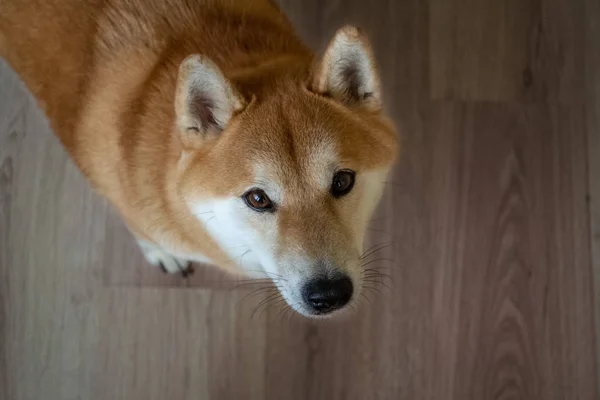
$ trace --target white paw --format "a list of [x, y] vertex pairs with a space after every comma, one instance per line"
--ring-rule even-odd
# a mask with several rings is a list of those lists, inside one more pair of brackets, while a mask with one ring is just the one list
[[138, 240], [139, 246], [148, 263], [161, 268], [164, 272], [172, 274], [177, 273], [181, 273], [185, 276], [194, 272], [189, 261], [176, 257], [156, 246], [141, 240]]

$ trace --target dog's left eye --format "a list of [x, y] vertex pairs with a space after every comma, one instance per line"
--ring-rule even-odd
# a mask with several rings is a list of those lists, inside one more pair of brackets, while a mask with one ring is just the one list
[[250, 190], [243, 195], [243, 198], [248, 206], [254, 210], [260, 212], [269, 211], [273, 210], [274, 206], [271, 200], [263, 190], [255, 188]]
[[341, 170], [334, 175], [330, 191], [333, 196], [337, 198], [345, 195], [349, 193], [352, 189], [354, 185], [355, 181], [355, 172], [350, 170]]

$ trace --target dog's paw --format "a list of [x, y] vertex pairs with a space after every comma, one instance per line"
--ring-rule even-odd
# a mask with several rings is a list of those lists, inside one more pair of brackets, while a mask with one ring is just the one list
[[190, 262], [167, 254], [163, 254], [155, 258], [151, 264], [155, 265], [159, 267], [166, 273], [172, 274], [177, 273], [181, 273], [185, 277], [193, 273], [193, 269]]
[[187, 260], [176, 257], [164, 251], [163, 250], [145, 242], [139, 241], [139, 244], [143, 254], [146, 259], [150, 264], [161, 268], [166, 273], [173, 274], [180, 273], [185, 277], [194, 273], [191, 263]]

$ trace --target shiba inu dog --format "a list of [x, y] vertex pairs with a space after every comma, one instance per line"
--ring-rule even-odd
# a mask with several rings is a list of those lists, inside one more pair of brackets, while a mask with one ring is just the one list
[[395, 129], [382, 110], [381, 86], [371, 49], [365, 36], [355, 27], [342, 27], [332, 38], [323, 55], [315, 56], [297, 37], [288, 21], [270, 0], [3, 0], [0, 4], [0, 54], [17, 71], [38, 100], [66, 149], [97, 192], [110, 200], [123, 216], [148, 261], [172, 273], [186, 271], [192, 261], [210, 263], [235, 273], [271, 277], [290, 307], [307, 316], [327, 315], [354, 302], [363, 285], [361, 257], [367, 224], [383, 192], [384, 182], [398, 152]]

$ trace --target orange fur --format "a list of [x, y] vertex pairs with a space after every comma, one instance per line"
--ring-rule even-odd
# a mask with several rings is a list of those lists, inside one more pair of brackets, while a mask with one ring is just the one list
[[[182, 252], [204, 254], [222, 267], [236, 269], [186, 205], [186, 196], [238, 196], [253, 177], [256, 159], [267, 159], [280, 167], [279, 179], [288, 183], [292, 203], [281, 210], [280, 231], [285, 240], [318, 253], [323, 246], [332, 247], [350, 233], [341, 225], [335, 238], [326, 240], [314, 227], [324, 223], [337, 226], [338, 222], [330, 199], [325, 199], [311, 188], [311, 154], [318, 150], [318, 142], [329, 139], [338, 147], [341, 160], [361, 170], [387, 167], [394, 161], [397, 148], [395, 133], [389, 120], [377, 109], [362, 107], [349, 108], [329, 95], [321, 78], [328, 61], [319, 61], [295, 35], [290, 24], [270, 0], [197, 1], [175, 0], [4, 0], [0, 5], [0, 53], [21, 76], [45, 110], [55, 131], [70, 154], [97, 191], [113, 201], [136, 236], [151, 242], [167, 241]], [[206, 141], [196, 147], [176, 132], [175, 98], [179, 65], [189, 54], [201, 54], [211, 59], [231, 82], [246, 104], [220, 138]], [[314, 210], [308, 220], [306, 209]]]

